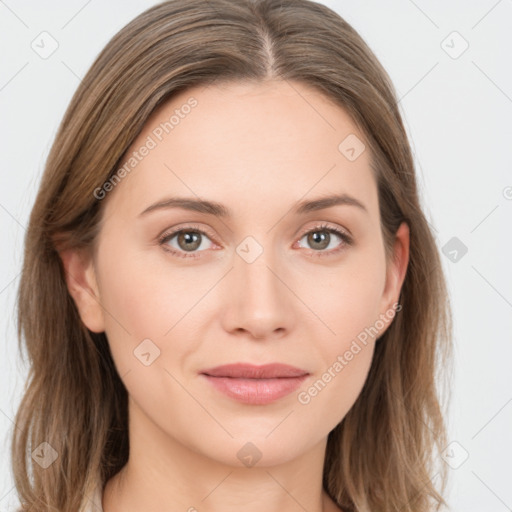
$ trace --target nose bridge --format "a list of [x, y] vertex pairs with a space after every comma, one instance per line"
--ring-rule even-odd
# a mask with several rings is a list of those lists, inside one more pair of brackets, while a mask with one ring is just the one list
[[235, 261], [235, 276], [242, 284], [239, 299], [253, 302], [253, 306], [260, 308], [263, 306], [271, 306], [273, 302], [276, 302], [276, 296], [281, 294], [278, 281], [271, 269], [275, 272], [276, 262], [274, 252], [270, 246], [264, 247], [253, 239], [247, 239], [237, 247], [237, 257]]

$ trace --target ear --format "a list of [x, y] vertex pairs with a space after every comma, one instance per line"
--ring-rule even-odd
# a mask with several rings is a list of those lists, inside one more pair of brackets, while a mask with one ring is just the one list
[[104, 322], [103, 309], [100, 302], [100, 298], [93, 261], [92, 257], [77, 249], [69, 249], [58, 252], [63, 263], [67, 287], [76, 305], [81, 318], [86, 327], [90, 330], [97, 333], [104, 332]]
[[403, 221], [396, 233], [393, 248], [393, 253], [388, 265], [386, 273], [386, 283], [382, 298], [381, 314], [391, 310], [396, 308], [392, 306], [398, 302], [401, 290], [405, 277], [408, 265], [409, 259], [410, 233], [408, 224]]

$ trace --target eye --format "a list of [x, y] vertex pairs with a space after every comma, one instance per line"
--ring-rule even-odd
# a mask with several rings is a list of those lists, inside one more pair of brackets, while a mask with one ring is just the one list
[[200, 249], [206, 249], [209, 247], [204, 247], [204, 243], [205, 239], [209, 239], [209, 234], [205, 232], [205, 231], [194, 226], [187, 226], [187, 227], [169, 232], [164, 233], [159, 239], [159, 243], [163, 248], [165, 250], [179, 257], [197, 257], [200, 255], [193, 254]]
[[[337, 228], [323, 224], [305, 232], [299, 241], [305, 238], [307, 242], [314, 252], [316, 252], [315, 256], [322, 256], [331, 255], [342, 250], [347, 246], [352, 245], [352, 238], [345, 232]], [[343, 243], [335, 245], [335, 238], [341, 239]], [[334, 239], [332, 235], [335, 235]], [[324, 250], [329, 248], [329, 250]]]
[[[159, 238], [159, 244], [166, 251], [183, 258], [198, 257], [203, 250], [208, 249], [206, 241], [214, 237], [206, 231], [196, 226], [191, 225], [165, 233]], [[353, 244], [352, 237], [340, 229], [323, 224], [306, 231], [299, 240], [306, 238], [315, 256], [326, 256], [334, 254]], [[331, 247], [336, 237], [343, 242]]]

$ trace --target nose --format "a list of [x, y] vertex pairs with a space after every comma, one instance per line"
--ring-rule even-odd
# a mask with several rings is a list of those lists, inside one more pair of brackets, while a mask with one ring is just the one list
[[253, 339], [275, 339], [283, 336], [292, 329], [296, 322], [299, 303], [292, 292], [293, 284], [288, 282], [292, 279], [290, 273], [285, 271], [283, 262], [277, 262], [268, 251], [264, 250], [255, 261], [249, 262], [235, 254], [234, 267], [227, 277], [224, 307], [223, 326], [226, 331], [239, 336], [244, 334]]

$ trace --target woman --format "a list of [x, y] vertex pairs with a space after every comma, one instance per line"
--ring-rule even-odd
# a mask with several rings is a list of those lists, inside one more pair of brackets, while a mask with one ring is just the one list
[[[19, 296], [19, 329], [31, 361], [31, 376], [17, 415], [13, 441], [14, 478], [24, 510], [125, 510], [201, 510], [415, 511], [440, 510], [446, 474], [436, 455], [447, 443], [438, 393], [438, 371], [450, 356], [449, 306], [437, 248], [419, 203], [412, 155], [389, 77], [356, 31], [329, 8], [306, 0], [227, 1], [173, 0], [148, 9], [119, 32], [100, 54], [74, 95], [54, 142], [30, 219]], [[436, 490], [432, 477], [440, 476], [441, 488]]]

